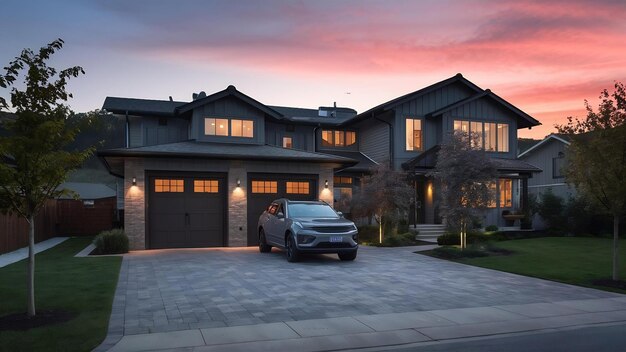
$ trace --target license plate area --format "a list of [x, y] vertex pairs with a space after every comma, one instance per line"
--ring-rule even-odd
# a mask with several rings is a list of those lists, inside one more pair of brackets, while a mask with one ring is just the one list
[[343, 242], [343, 237], [341, 236], [331, 236], [329, 240], [332, 243], [336, 243]]

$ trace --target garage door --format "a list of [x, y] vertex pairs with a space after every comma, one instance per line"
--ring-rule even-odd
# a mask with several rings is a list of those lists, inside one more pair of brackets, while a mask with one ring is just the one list
[[278, 198], [286, 198], [292, 200], [317, 200], [317, 175], [304, 175], [294, 174], [290, 175], [280, 174], [258, 174], [250, 173], [248, 176], [248, 225], [248, 246], [258, 245], [258, 236], [257, 227], [259, 216], [268, 206], [272, 201]]
[[149, 184], [148, 209], [147, 244], [149, 248], [180, 248], [225, 246], [226, 196], [225, 175], [193, 174], [148, 174]]

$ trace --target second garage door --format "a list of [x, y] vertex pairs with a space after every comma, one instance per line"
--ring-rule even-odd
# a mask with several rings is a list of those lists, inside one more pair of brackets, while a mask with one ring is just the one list
[[180, 248], [225, 246], [226, 200], [225, 179], [224, 175], [192, 174], [148, 174], [149, 179], [147, 243], [149, 248]]
[[258, 174], [250, 173], [248, 176], [248, 205], [247, 226], [248, 230], [247, 241], [249, 246], [258, 245], [258, 235], [257, 226], [259, 217], [272, 201], [279, 198], [286, 198], [292, 200], [317, 200], [317, 175], [306, 175], [294, 174], [290, 175], [280, 174]]

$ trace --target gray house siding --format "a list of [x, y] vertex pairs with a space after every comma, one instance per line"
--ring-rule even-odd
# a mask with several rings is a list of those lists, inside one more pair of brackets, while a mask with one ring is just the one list
[[390, 141], [389, 125], [374, 119], [368, 119], [354, 126], [357, 131], [357, 142], [359, 150], [373, 160], [379, 163], [389, 162], [390, 152]]
[[[192, 124], [191, 133], [192, 131], [191, 139], [195, 139], [199, 141], [229, 143], [265, 144], [265, 117], [264, 113], [244, 102], [236, 98], [230, 96], [210, 102], [193, 110]], [[208, 136], [204, 134], [204, 125], [206, 117], [254, 120], [254, 138], [222, 136]]]
[[[189, 139], [189, 123], [187, 120], [178, 118], [162, 118], [147, 116], [128, 116], [129, 126], [129, 147], [136, 147], [153, 145], [170, 143], [182, 141]], [[164, 126], [159, 124], [160, 118], [166, 121]]]
[[[314, 126], [305, 126], [289, 125], [266, 121], [265, 124], [265, 140], [267, 144], [283, 147], [283, 137], [292, 137], [293, 149], [297, 149], [309, 151], [314, 151]], [[293, 129], [292, 132], [288, 130]]]
[[401, 164], [419, 155], [421, 151], [407, 151], [405, 138], [406, 134], [406, 125], [405, 121], [407, 118], [422, 119], [423, 151], [441, 143], [442, 132], [441, 121], [439, 118], [434, 118], [424, 119], [425, 115], [466, 98], [472, 96], [475, 92], [463, 84], [459, 83], [455, 83], [443, 87], [427, 94], [422, 95], [398, 105], [395, 109], [395, 117], [394, 132], [396, 136], [394, 143], [394, 164], [397, 169], [401, 167]]
[[534, 175], [528, 180], [529, 189], [529, 193], [534, 194], [541, 194], [549, 189], [556, 195], [566, 200], [570, 197], [576, 194], [575, 189], [566, 184], [564, 178], [554, 178], [553, 158], [558, 157], [560, 152], [566, 155], [567, 151], [567, 144], [553, 139], [547, 141], [536, 149], [531, 151], [527, 154], [523, 155], [520, 159], [525, 161], [543, 170], [543, 171]]

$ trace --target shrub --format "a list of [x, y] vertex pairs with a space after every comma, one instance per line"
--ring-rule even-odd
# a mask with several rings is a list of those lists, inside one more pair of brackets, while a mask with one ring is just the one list
[[401, 219], [398, 221], [397, 228], [397, 233], [400, 234], [404, 234], [409, 232], [409, 224], [407, 220], [405, 219]]
[[564, 220], [564, 203], [562, 198], [556, 195], [555, 196], [549, 188], [548, 190], [542, 193], [539, 198], [538, 208], [538, 212], [540, 216], [544, 219], [549, 228], [556, 229], [563, 229]]
[[490, 225], [486, 227], [485, 230], [486, 231], [490, 232], [494, 232], [498, 230], [498, 226], [494, 225]]
[[379, 241], [379, 230], [378, 226], [372, 225], [363, 225], [358, 227], [358, 243], [374, 243]]
[[383, 240], [382, 246], [387, 247], [409, 246], [415, 244], [415, 234], [410, 232], [405, 232], [407, 233], [403, 233], [392, 235], [385, 236]]
[[[440, 245], [460, 245], [460, 235], [457, 233], [445, 233], [437, 238], [437, 243]], [[493, 239], [491, 235], [487, 235], [481, 232], [475, 231], [467, 231], [467, 243], [469, 244], [486, 242]]]
[[129, 240], [128, 238], [122, 229], [113, 229], [113, 230], [101, 232], [94, 240], [93, 242], [96, 247], [94, 254], [102, 255], [105, 254], [118, 254], [127, 253], [129, 249]]

